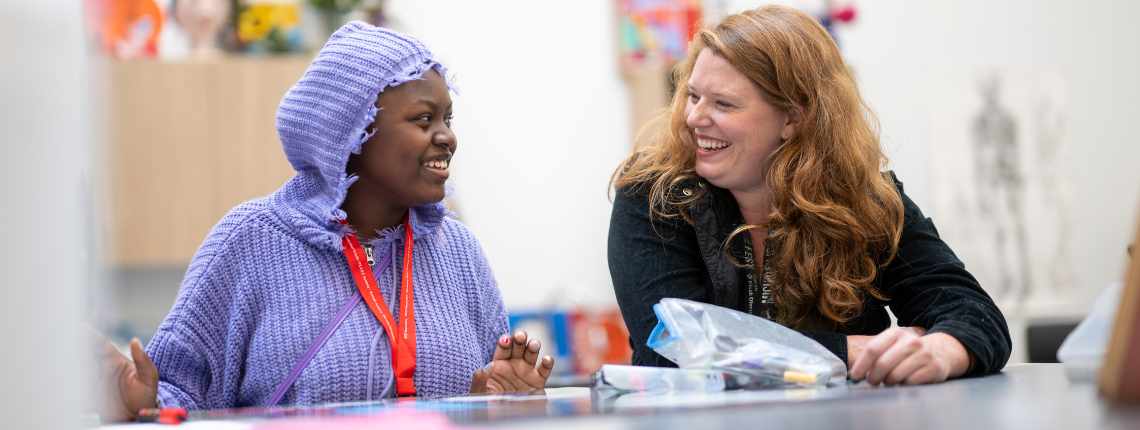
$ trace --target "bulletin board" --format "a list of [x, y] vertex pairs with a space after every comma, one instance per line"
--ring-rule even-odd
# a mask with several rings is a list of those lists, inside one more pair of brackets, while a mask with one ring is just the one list
[[702, 25], [702, 8], [699, 0], [616, 0], [620, 63], [622, 75], [630, 91], [631, 115], [631, 130], [635, 135], [647, 122], [667, 107], [670, 98], [669, 77], [674, 65], [685, 57], [690, 41]]

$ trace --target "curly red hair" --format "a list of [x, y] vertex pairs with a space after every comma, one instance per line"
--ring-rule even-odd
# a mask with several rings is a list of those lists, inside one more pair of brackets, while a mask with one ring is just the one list
[[695, 143], [685, 120], [687, 83], [698, 54], [706, 48], [726, 60], [755, 84], [768, 103], [785, 112], [795, 113], [800, 120], [794, 135], [771, 153], [765, 177], [773, 196], [770, 218], [764, 226], [743, 226], [727, 238], [725, 245], [740, 233], [756, 227], [768, 228], [774, 249], [773, 268], [777, 320], [796, 326], [814, 310], [834, 323], [844, 323], [861, 313], [866, 294], [883, 299], [873, 286], [879, 269], [895, 256], [903, 222], [903, 204], [890, 176], [882, 171], [887, 161], [879, 142], [876, 120], [860, 95], [854, 80], [834, 41], [812, 17], [789, 7], [766, 6], [727, 17], [714, 28], [701, 30], [692, 42], [687, 58], [673, 70], [677, 87], [669, 109], [644, 128], [634, 151], [614, 173], [614, 187], [647, 186], [653, 217], [687, 218], [687, 209], [700, 195], [684, 196], [674, 191], [679, 182], [695, 177]]

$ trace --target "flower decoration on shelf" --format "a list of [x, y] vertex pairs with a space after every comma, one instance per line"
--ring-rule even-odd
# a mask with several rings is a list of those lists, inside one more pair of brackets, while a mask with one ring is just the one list
[[309, 0], [309, 3], [313, 6], [323, 11], [334, 11], [343, 14], [349, 13], [353, 10], [360, 4], [361, 0]]
[[362, 0], [308, 0], [310, 6], [314, 8], [321, 17], [323, 29], [326, 37], [330, 35], [337, 29], [347, 21], [347, 17], [360, 6]]
[[302, 41], [300, 25], [300, 4], [294, 1], [267, 1], [248, 1], [241, 9], [237, 18], [237, 38], [248, 52], [286, 53], [302, 50]]

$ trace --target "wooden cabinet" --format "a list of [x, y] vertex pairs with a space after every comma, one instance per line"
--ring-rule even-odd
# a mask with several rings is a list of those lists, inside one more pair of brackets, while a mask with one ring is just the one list
[[626, 68], [623, 75], [629, 91], [630, 97], [630, 110], [632, 139], [629, 141], [634, 142], [647, 124], [669, 108], [672, 96], [669, 92], [669, 75], [673, 67], [665, 65], [646, 65]]
[[293, 174], [276, 135], [275, 112], [282, 95], [299, 78], [310, 60], [306, 57], [250, 58], [243, 57], [197, 62], [126, 61], [110, 63], [107, 70], [109, 81], [106, 118], [107, 160], [110, 197], [110, 263], [122, 266], [186, 265], [209, 230], [230, 208], [243, 201], [271, 193]]

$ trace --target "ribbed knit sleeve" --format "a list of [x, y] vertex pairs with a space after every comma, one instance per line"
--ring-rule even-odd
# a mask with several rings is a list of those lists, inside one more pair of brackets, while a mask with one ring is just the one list
[[509, 332], [508, 317], [497, 282], [485, 253], [480, 243], [465, 225], [453, 219], [443, 219], [442, 230], [450, 243], [443, 248], [451, 249], [448, 264], [457, 266], [448, 271], [455, 274], [470, 274], [470, 283], [464, 286], [466, 300], [469, 304], [472, 321], [478, 333], [478, 349], [484, 353], [480, 358], [482, 364], [490, 363], [498, 337]]
[[[417, 394], [424, 397], [451, 396], [468, 392], [473, 372], [489, 363], [493, 354], [497, 337], [507, 332], [507, 319], [505, 309], [493, 275], [479, 243], [465, 226], [452, 219], [444, 219], [438, 232], [424, 238], [425, 250], [424, 271], [418, 270], [421, 260], [417, 260], [417, 275], [422, 273], [423, 277], [416, 277], [417, 368], [416, 373]], [[417, 258], [421, 246], [417, 243]]]
[[[213, 229], [194, 258], [179, 292], [178, 299], [147, 348], [160, 373], [159, 401], [164, 405], [206, 409], [269, 405], [281, 385], [286, 383], [279, 405], [376, 400], [382, 393], [392, 395], [390, 349], [386, 333], [364, 304], [343, 310], [358, 293], [342, 252], [328, 248], [324, 240], [297, 228], [290, 206], [276, 206], [270, 198], [238, 206]], [[413, 259], [417, 365], [414, 378], [418, 396], [431, 398], [467, 394], [473, 373], [490, 362], [496, 338], [507, 331], [507, 317], [495, 279], [477, 240], [460, 222], [445, 217], [441, 209], [417, 209], [413, 223], [416, 232]], [[397, 227], [373, 242], [377, 261], [391, 261], [374, 268], [380, 291], [398, 320], [403, 261], [403, 231]], [[345, 312], [340, 324], [331, 326], [341, 312]], [[318, 344], [326, 327], [332, 331]], [[296, 379], [288, 378], [299, 365]]]
[[147, 352], [158, 368], [160, 381], [158, 399], [161, 406], [178, 406], [190, 409], [226, 407], [235, 403], [237, 393], [232, 379], [226, 379], [226, 338], [231, 335], [235, 317], [233, 301], [234, 291], [226, 273], [237, 263], [226, 251], [231, 236], [263, 206], [259, 203], [250, 203], [236, 207], [216, 225], [204, 241], [191, 262], [174, 305], [147, 346]]
[[484, 362], [490, 362], [493, 356], [498, 337], [509, 332], [507, 313], [495, 277], [479, 243], [472, 238], [472, 248], [475, 253], [476, 270], [479, 287], [482, 292], [479, 295], [480, 307], [483, 311], [482, 319], [487, 322], [486, 327], [481, 337], [482, 343], [485, 347]]
[[170, 330], [158, 332], [150, 344], [148, 353], [153, 356], [155, 360], [163, 363], [163, 368], [160, 372], [160, 378], [158, 394], [158, 405], [162, 407], [182, 407], [188, 409], [200, 409], [206, 403], [202, 395], [210, 385], [210, 373], [205, 358], [198, 353], [198, 349], [188, 346], [185, 339], [181, 339]]

